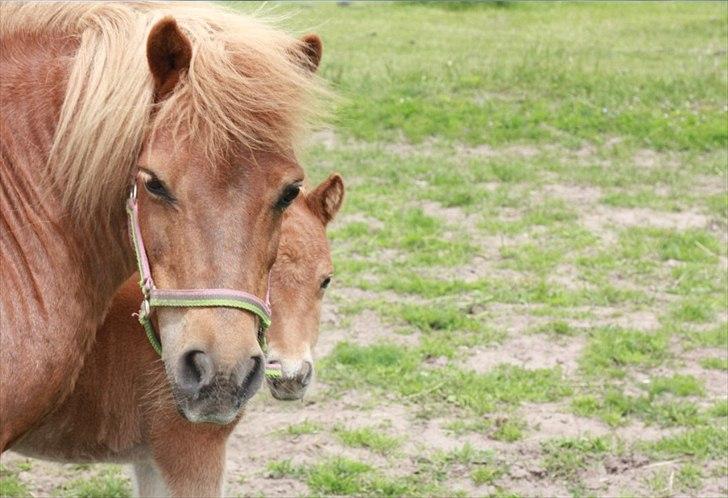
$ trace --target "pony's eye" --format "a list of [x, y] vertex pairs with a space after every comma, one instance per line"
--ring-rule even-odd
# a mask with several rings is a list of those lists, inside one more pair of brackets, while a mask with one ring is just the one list
[[162, 198], [166, 200], [173, 201], [173, 197], [170, 195], [163, 182], [155, 176], [151, 176], [149, 179], [144, 182], [145, 188], [149, 193], [157, 197]]
[[331, 282], [331, 277], [329, 276], [330, 277], [326, 277], [321, 284], [321, 289], [324, 289], [328, 288]]
[[276, 203], [276, 207], [279, 209], [284, 209], [290, 205], [295, 199], [299, 195], [301, 187], [297, 182], [286, 187]]

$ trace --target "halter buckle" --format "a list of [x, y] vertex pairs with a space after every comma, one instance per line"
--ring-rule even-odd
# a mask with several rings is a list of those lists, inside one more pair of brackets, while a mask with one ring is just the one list
[[147, 277], [143, 279], [140, 286], [141, 288], [142, 293], [146, 301], [148, 301], [151, 293], [152, 287], [151, 279]]
[[139, 316], [140, 320], [146, 320], [149, 316], [151, 311], [150, 304], [148, 298], [145, 297], [142, 301], [139, 313]]

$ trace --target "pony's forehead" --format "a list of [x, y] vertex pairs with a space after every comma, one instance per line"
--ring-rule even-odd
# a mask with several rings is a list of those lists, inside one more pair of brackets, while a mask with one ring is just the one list
[[[17, 34], [75, 41], [77, 45], [69, 71], [66, 93], [50, 155], [55, 165], [54, 174], [65, 187], [64, 200], [79, 219], [91, 222], [89, 213], [112, 212], [115, 205], [121, 205], [139, 152], [148, 133], [162, 123], [169, 124], [175, 135], [193, 137], [206, 154], [220, 163], [232, 143], [241, 143], [257, 149], [282, 151], [292, 146], [309, 127], [310, 118], [320, 115], [317, 96], [326, 96], [323, 85], [311, 72], [310, 66], [302, 63], [301, 42], [270, 24], [213, 4], [140, 2], [99, 4], [89, 3], [37, 3], [1, 2], [0, 7], [0, 35], [9, 37]], [[174, 89], [162, 102], [155, 102], [146, 53], [148, 34], [165, 15], [174, 18], [192, 47], [192, 61]], [[88, 140], [88, 129], [94, 129], [105, 140]], [[87, 178], [107, 178], [106, 182], [88, 182]]]

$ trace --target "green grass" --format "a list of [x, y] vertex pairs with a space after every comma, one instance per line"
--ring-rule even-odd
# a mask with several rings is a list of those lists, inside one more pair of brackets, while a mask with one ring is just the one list
[[701, 367], [708, 369], [720, 370], [724, 371], [728, 371], [728, 359], [724, 358], [705, 358], [700, 360]]
[[11, 498], [27, 497], [30, 493], [27, 486], [19, 479], [16, 471], [11, 471], [4, 466], [0, 465], [0, 496]]
[[434, 492], [438, 489], [436, 484], [425, 482], [419, 478], [393, 478], [385, 475], [366, 463], [341, 456], [337, 456], [323, 460], [313, 465], [297, 467], [293, 466], [289, 460], [279, 461], [268, 465], [271, 478], [292, 477], [304, 479], [312, 494], [325, 496], [336, 495], [379, 496], [427, 496]]
[[334, 432], [344, 445], [352, 447], [362, 448], [366, 448], [384, 455], [389, 454], [398, 447], [401, 443], [400, 439], [385, 434], [379, 429], [372, 427], [368, 427], [353, 429], [347, 429], [340, 426], [334, 428]]
[[599, 438], [582, 437], [580, 438], [561, 438], [549, 440], [542, 443], [544, 456], [543, 463], [545, 469], [553, 476], [560, 479], [574, 479], [580, 471], [585, 469], [605, 454], [611, 449], [611, 444], [606, 438]]
[[686, 334], [686, 341], [691, 347], [697, 347], [728, 348], [728, 323], [723, 323], [715, 327], [707, 330], [690, 332]]
[[283, 477], [292, 476], [299, 474], [298, 468], [294, 466], [290, 459], [286, 459], [284, 460], [271, 461], [267, 463], [266, 467], [269, 477], [273, 479], [279, 479]]
[[292, 424], [285, 428], [285, 434], [292, 436], [298, 436], [310, 434], [314, 434], [321, 431], [321, 427], [319, 423], [313, 421], [307, 420], [304, 421], [296, 424]]
[[490, 435], [491, 438], [497, 440], [511, 443], [519, 440], [523, 437], [523, 433], [526, 424], [522, 420], [511, 418], [509, 418], [504, 420], [496, 422], [496, 428]]
[[657, 458], [675, 458], [685, 456], [691, 456], [703, 459], [708, 458], [723, 458], [728, 451], [728, 431], [724, 425], [716, 427], [710, 426], [691, 429], [673, 436], [667, 436], [653, 443], [647, 443], [642, 446]]
[[571, 389], [564, 382], [560, 369], [541, 369], [532, 371], [507, 365], [496, 367], [493, 371], [481, 374], [449, 366], [435, 370], [426, 370], [421, 367], [422, 356], [413, 350], [407, 350], [395, 345], [384, 344], [366, 347], [355, 346], [344, 342], [337, 345], [333, 352], [321, 365], [321, 378], [328, 382], [334, 382], [342, 388], [361, 387], [372, 387], [396, 393], [404, 400], [416, 400], [420, 403], [428, 403], [445, 409], [451, 406], [465, 409], [477, 415], [492, 411], [499, 405], [515, 405], [527, 401], [537, 402], [553, 401], [571, 393]]
[[714, 317], [714, 311], [709, 300], [704, 299], [700, 300], [694, 298], [690, 298], [685, 300], [673, 308], [670, 318], [673, 320], [685, 322], [694, 322], [703, 323], [708, 322]]
[[505, 473], [505, 469], [497, 465], [483, 465], [477, 467], [471, 474], [471, 478], [476, 485], [492, 484]]
[[614, 377], [623, 377], [625, 373], [625, 366], [646, 367], [659, 365], [669, 355], [667, 337], [663, 334], [620, 329], [613, 327], [607, 327], [593, 331], [581, 360], [582, 371], [590, 375], [604, 375]]
[[576, 335], [577, 331], [568, 323], [562, 320], [556, 320], [540, 326], [532, 331], [538, 333], [547, 334], [555, 336], [565, 336], [567, 337]]
[[599, 418], [610, 426], [615, 427], [624, 425], [630, 422], [633, 417], [641, 420], [649, 424], [657, 424], [664, 427], [675, 426], [694, 426], [704, 423], [704, 418], [696, 404], [689, 401], [676, 401], [657, 398], [653, 395], [645, 396], [629, 396], [616, 389], [608, 389], [602, 396], [588, 395], [578, 396], [572, 399], [571, 404], [573, 411], [579, 415]]
[[79, 479], [73, 480], [64, 484], [55, 490], [55, 495], [60, 497], [77, 498], [126, 498], [131, 496], [131, 486], [128, 479], [122, 476], [118, 468], [112, 467], [104, 470], [97, 475], [87, 479]]
[[[299, 13], [296, 20], [302, 25], [319, 22], [322, 17], [329, 19], [320, 31], [335, 47], [324, 60], [322, 73], [350, 98], [337, 112], [338, 129], [366, 141], [395, 140], [399, 133], [416, 143], [431, 135], [481, 144], [485, 137], [492, 143], [525, 141], [538, 142], [620, 135], [643, 147], [705, 150], [726, 143], [722, 103], [725, 61], [718, 53], [696, 57], [696, 52], [703, 54], [706, 42], [716, 51], [720, 44], [722, 11], [716, 3], [699, 7], [677, 3], [666, 8], [648, 4], [619, 5], [605, 4], [585, 8], [580, 5], [517, 4], [510, 9], [442, 9], [435, 6], [392, 5], [382, 12], [380, 6], [363, 4], [341, 14], [333, 5]], [[607, 23], [621, 16], [630, 21]], [[366, 28], [357, 31], [364, 19]]]
[[357, 494], [362, 491], [363, 485], [362, 478], [373, 469], [371, 466], [360, 462], [344, 458], [338, 458], [314, 466], [308, 473], [307, 483], [314, 493], [320, 493], [326, 495], [348, 495]]
[[668, 393], [678, 396], [702, 396], [704, 392], [703, 386], [701, 381], [691, 375], [684, 375], [676, 374], [670, 377], [658, 377], [651, 379], [648, 388], [649, 393], [653, 396]]

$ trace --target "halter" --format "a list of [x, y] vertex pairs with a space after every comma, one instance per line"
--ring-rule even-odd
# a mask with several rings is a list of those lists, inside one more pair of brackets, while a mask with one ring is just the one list
[[156, 334], [151, 319], [152, 308], [159, 307], [222, 307], [242, 309], [255, 315], [259, 318], [258, 341], [261, 347], [265, 352], [265, 331], [271, 323], [270, 294], [270, 273], [268, 279], [268, 288], [264, 302], [250, 293], [229, 289], [159, 289], [155, 287], [146, 253], [138, 220], [137, 185], [136, 180], [132, 186], [127, 204], [130, 238], [135, 252], [140, 278], [140, 286], [143, 296], [138, 318], [146, 333], [148, 339], [155, 351], [161, 356], [162, 347]]

